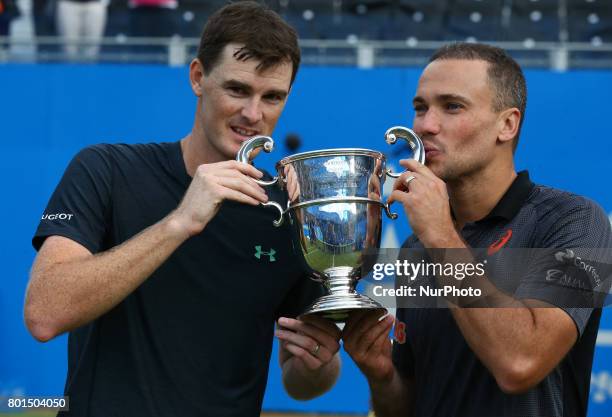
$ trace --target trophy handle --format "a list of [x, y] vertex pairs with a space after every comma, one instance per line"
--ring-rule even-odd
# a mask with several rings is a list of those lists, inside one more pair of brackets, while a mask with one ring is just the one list
[[388, 218], [394, 220], [398, 218], [398, 214], [391, 211], [389, 202], [385, 204], [381, 203], [383, 207]]
[[[425, 164], [425, 151], [423, 143], [419, 136], [411, 129], [400, 126], [395, 126], [388, 129], [385, 133], [385, 140], [390, 146], [396, 143], [398, 139], [404, 139], [413, 152], [413, 159], [417, 160], [420, 164]], [[398, 178], [402, 173], [394, 173], [387, 169], [386, 175], [393, 178]]]
[[[398, 139], [404, 139], [413, 152], [413, 159], [417, 160], [420, 164], [425, 164], [425, 151], [423, 142], [417, 134], [412, 130], [408, 128], [400, 126], [395, 126], [388, 129], [385, 133], [385, 140], [390, 146], [396, 143]], [[397, 219], [398, 215], [397, 213], [392, 213], [389, 204], [384, 204], [383, 206], [388, 217], [393, 220]], [[401, 173], [394, 173], [387, 169], [385, 174], [390, 177], [396, 179], [400, 177]]]
[[[265, 152], [270, 153], [274, 147], [274, 142], [272, 138], [267, 136], [254, 136], [243, 143], [240, 148], [236, 156], [236, 161], [248, 164], [250, 163], [250, 155], [254, 149], [262, 147]], [[279, 212], [279, 218], [273, 221], [273, 225], [276, 227], [282, 226], [284, 219], [284, 211], [280, 204], [270, 200], [269, 202], [259, 204], [265, 207], [275, 207]], [[276, 184], [280, 178], [276, 175], [272, 180], [266, 181], [254, 179], [255, 182], [263, 186], [270, 186]]]

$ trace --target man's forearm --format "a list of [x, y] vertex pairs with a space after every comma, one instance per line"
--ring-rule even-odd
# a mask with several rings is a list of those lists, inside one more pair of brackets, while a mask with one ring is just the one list
[[[43, 246], [31, 273], [31, 279], [26, 296], [25, 318], [29, 329], [37, 339], [46, 341], [64, 332], [72, 330], [95, 319], [114, 307], [146, 280], [188, 237], [176, 219], [170, 215], [122, 244], [98, 255], [82, 254], [83, 248], [78, 246], [80, 256], [71, 257], [60, 253], [66, 246], [53, 245]], [[49, 262], [48, 259], [60, 259], [56, 262]]]
[[[437, 276], [438, 286], [449, 285], [461, 288], [467, 285], [480, 291], [482, 295], [474, 298], [462, 297], [448, 299], [452, 314], [462, 334], [476, 355], [491, 372], [502, 390], [512, 393], [522, 392], [536, 384], [550, 372], [565, 355], [575, 341], [576, 331], [572, 320], [562, 311], [544, 303], [533, 300], [519, 300], [502, 292], [485, 275], [467, 283], [452, 276]], [[472, 264], [476, 262], [469, 248], [459, 248], [457, 244], [454, 249], [448, 249], [441, 251], [431, 251], [435, 260], [444, 264]], [[455, 308], [454, 305], [462, 306], [484, 304], [495, 308]]]
[[388, 382], [382, 383], [368, 380], [371, 394], [372, 407], [377, 417], [387, 417], [410, 416], [412, 412], [413, 400], [413, 386], [412, 382], [403, 379], [396, 370], [393, 375], [392, 379]]
[[453, 315], [468, 344], [487, 368], [491, 371], [501, 389], [510, 393], [519, 393], [534, 386], [549, 373], [562, 359], [572, 347], [577, 337], [577, 331], [571, 318], [564, 312], [557, 308], [526, 308], [468, 309], [453, 309]]
[[283, 381], [286, 391], [292, 398], [300, 400], [308, 400], [321, 395], [331, 389], [335, 383], [339, 374], [340, 366], [340, 359], [338, 354], [335, 354], [332, 360], [319, 369], [313, 371], [297, 364], [294, 356], [283, 362], [282, 366], [283, 376]]

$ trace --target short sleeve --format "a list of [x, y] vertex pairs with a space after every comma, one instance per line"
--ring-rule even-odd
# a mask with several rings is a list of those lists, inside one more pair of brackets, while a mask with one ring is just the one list
[[38, 251], [46, 238], [53, 235], [63, 236], [79, 243], [93, 253], [101, 251], [106, 233], [110, 210], [112, 178], [112, 167], [107, 147], [103, 144], [84, 148], [72, 159], [59, 183], [51, 197], [32, 240], [32, 245]]
[[558, 218], [545, 232], [541, 241], [536, 243], [536, 247], [545, 249], [535, 249], [528, 271], [515, 292], [515, 297], [522, 299], [534, 299], [546, 302], [562, 309], [573, 319], [581, 336], [584, 331], [593, 308], [602, 307], [610, 288], [612, 235], [609, 221], [603, 209], [591, 201], [582, 198], [561, 213], [552, 214]]

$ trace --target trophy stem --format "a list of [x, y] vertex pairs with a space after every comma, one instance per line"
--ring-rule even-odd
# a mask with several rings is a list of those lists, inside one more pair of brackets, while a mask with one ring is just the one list
[[354, 268], [348, 267], [336, 267], [325, 269], [324, 274], [329, 278], [323, 282], [325, 287], [331, 295], [341, 295], [354, 294], [357, 293], [355, 289], [357, 281], [354, 277]]
[[320, 315], [335, 322], [345, 322], [348, 317], [350, 312], [356, 310], [368, 309], [385, 310], [383, 306], [366, 296], [357, 293], [355, 288], [358, 281], [355, 274], [359, 270], [351, 267], [335, 267], [329, 268], [324, 271], [326, 278], [323, 282], [329, 294], [319, 298], [301, 315], [306, 316], [312, 314]]

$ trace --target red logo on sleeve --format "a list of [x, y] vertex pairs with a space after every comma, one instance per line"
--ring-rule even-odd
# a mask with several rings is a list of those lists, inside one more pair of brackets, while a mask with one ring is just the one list
[[508, 229], [502, 237], [501, 237], [496, 241], [490, 245], [487, 251], [487, 255], [490, 256], [496, 253], [502, 248], [503, 248], [510, 239], [511, 238], [513, 233], [512, 229]]

